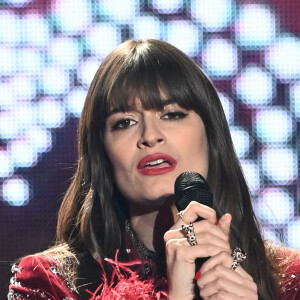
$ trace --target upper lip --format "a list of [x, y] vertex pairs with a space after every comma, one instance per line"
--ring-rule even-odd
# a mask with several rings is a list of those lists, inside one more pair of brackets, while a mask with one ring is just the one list
[[154, 154], [148, 155], [141, 159], [138, 164], [137, 167], [138, 169], [142, 169], [146, 167], [148, 163], [154, 162], [160, 160], [164, 160], [160, 162], [166, 162], [170, 164], [171, 166], [177, 163], [175, 159], [169, 155], [162, 153], [156, 153]]

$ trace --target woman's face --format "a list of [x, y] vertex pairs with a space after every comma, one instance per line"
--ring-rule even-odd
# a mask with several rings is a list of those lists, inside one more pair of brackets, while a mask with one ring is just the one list
[[114, 109], [106, 120], [105, 143], [106, 150], [113, 167], [117, 186], [121, 192], [132, 205], [137, 204], [149, 205], [154, 207], [161, 204], [167, 196], [174, 193], [174, 182], [181, 173], [187, 171], [195, 171], [206, 177], [208, 170], [208, 145], [204, 125], [200, 116], [193, 111], [184, 109], [174, 102], [165, 99], [165, 105], [163, 110], [145, 110], [139, 100], [135, 100], [134, 106], [130, 106], [125, 113]]

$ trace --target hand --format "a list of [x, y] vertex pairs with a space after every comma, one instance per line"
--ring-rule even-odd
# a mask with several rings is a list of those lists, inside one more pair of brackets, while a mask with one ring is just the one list
[[234, 270], [230, 269], [233, 259], [227, 252], [221, 252], [207, 260], [202, 266], [200, 270], [202, 275], [198, 281], [197, 279], [197, 284], [200, 290], [200, 296], [205, 300], [215, 300], [220, 299], [224, 300], [229, 299], [231, 300], [240, 299], [258, 300], [257, 287], [252, 278], [240, 265]]
[[[167, 268], [169, 287], [169, 299], [194, 299], [195, 260], [199, 257], [207, 257], [214, 256], [222, 252], [227, 252], [229, 256], [231, 252], [229, 241], [229, 237], [231, 218], [231, 214], [226, 214], [220, 218], [218, 226], [215, 224], [217, 220], [216, 212], [212, 209], [193, 200], [183, 212], [183, 220], [179, 219], [164, 236], [164, 240], [166, 245], [166, 252]], [[197, 245], [190, 246], [182, 229], [182, 225], [189, 224], [191, 221], [194, 226], [194, 230], [197, 240]], [[205, 220], [195, 222], [199, 216]]]

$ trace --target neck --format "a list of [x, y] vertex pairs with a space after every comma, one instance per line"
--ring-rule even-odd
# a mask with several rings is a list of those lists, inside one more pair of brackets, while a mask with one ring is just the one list
[[177, 211], [172, 201], [167, 201], [161, 206], [157, 210], [146, 211], [142, 211], [138, 208], [130, 204], [130, 218], [132, 227], [138, 236], [139, 238], [148, 249], [160, 253], [162, 250], [164, 253], [164, 245], [163, 236], [166, 231], [174, 224], [175, 216]]

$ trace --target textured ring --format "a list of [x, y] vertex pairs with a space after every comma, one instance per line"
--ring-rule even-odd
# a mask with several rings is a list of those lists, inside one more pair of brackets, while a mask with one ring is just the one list
[[239, 247], [235, 248], [232, 254], [233, 260], [231, 267], [232, 270], [235, 270], [241, 263], [242, 262], [246, 259], [247, 255], [247, 253], [240, 249], [241, 248], [237, 248]]
[[194, 233], [194, 228], [192, 223], [187, 224], [189, 225], [182, 225], [182, 231], [183, 229], [186, 233], [186, 236], [187, 240], [191, 246], [194, 246], [198, 244], [196, 238], [195, 231]]
[[183, 211], [179, 211], [177, 214], [177, 216], [179, 216], [183, 222], [185, 222], [183, 216]]

